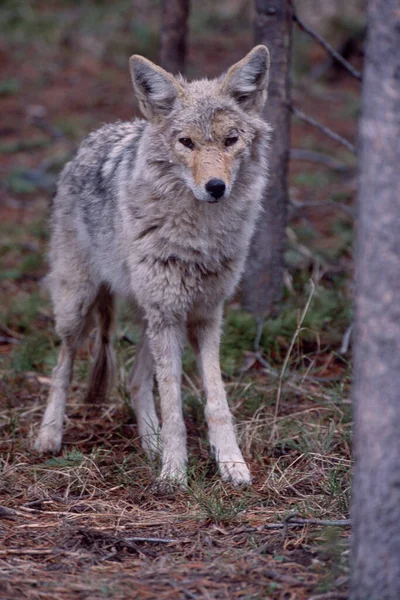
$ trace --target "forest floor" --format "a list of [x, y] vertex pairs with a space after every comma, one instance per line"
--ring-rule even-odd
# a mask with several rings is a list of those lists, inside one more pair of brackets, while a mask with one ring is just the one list
[[[264, 323], [259, 349], [255, 350], [256, 324], [234, 299], [227, 308], [221, 355], [223, 373], [242, 448], [255, 480], [250, 489], [238, 490], [220, 482], [208, 448], [200, 381], [190, 351], [184, 355], [183, 399], [189, 446], [189, 488], [159, 497], [152, 486], [158, 470], [142, 453], [126, 387], [126, 375], [135, 356], [138, 328], [130, 307], [121, 304], [116, 340], [120, 384], [107, 403], [89, 407], [82, 402], [89, 361], [89, 347], [79, 353], [69, 397], [63, 452], [57, 457], [39, 457], [30, 449], [44, 409], [58, 349], [49, 298], [44, 286], [49, 209], [57, 174], [84, 135], [104, 122], [130, 118], [135, 113], [126, 60], [135, 51], [157, 60], [158, 2], [120, 0], [116, 3], [59, 1], [31, 3], [25, 0], [1, 4], [0, 21], [6, 35], [0, 44], [0, 258], [0, 599], [23, 599], [247, 599], [299, 600], [347, 598], [351, 459], [351, 350], [342, 347], [352, 320], [352, 253], [356, 160], [345, 148], [294, 118], [292, 136], [293, 155], [290, 166], [290, 222], [287, 233], [285, 292], [278, 314]], [[293, 103], [354, 143], [359, 106], [359, 86], [344, 73], [327, 71], [325, 77], [312, 77], [313, 67], [325, 61], [324, 52], [300, 33], [295, 33]], [[252, 47], [251, 17], [240, 2], [205, 2], [192, 13], [188, 76], [217, 75]], [[335, 168], [304, 160], [305, 151], [335, 158]]]

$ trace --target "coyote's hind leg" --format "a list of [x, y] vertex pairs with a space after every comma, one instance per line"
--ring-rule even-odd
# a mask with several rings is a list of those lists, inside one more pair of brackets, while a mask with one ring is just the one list
[[137, 420], [139, 434], [141, 438], [142, 446], [147, 455], [151, 458], [160, 453], [160, 426], [155, 406], [153, 393], [155, 369], [154, 366], [154, 360], [150, 350], [146, 332], [144, 329], [139, 345], [135, 362], [129, 375], [129, 386], [131, 394], [131, 399], [132, 407], [135, 411]]
[[114, 298], [107, 286], [102, 285], [99, 290], [95, 302], [94, 311], [97, 317], [97, 327], [95, 347], [95, 355], [90, 374], [89, 379], [86, 397], [86, 401], [90, 403], [94, 403], [105, 400], [115, 381], [116, 371], [116, 364], [115, 355], [112, 343], [115, 323], [114, 314]]
[[57, 365], [53, 371], [51, 385], [51, 389], [45, 413], [43, 417], [39, 433], [34, 444], [34, 449], [41, 453], [56, 453], [61, 449], [63, 422], [68, 389], [71, 378], [75, 349], [68, 339], [62, 342]]
[[63, 423], [68, 389], [71, 379], [74, 359], [76, 351], [93, 324], [92, 312], [95, 295], [95, 289], [86, 280], [80, 285], [71, 286], [64, 277], [51, 282], [56, 320], [56, 329], [61, 339], [61, 347], [57, 365], [53, 372], [50, 393], [38, 436], [33, 448], [40, 453], [55, 453], [59, 451], [62, 445]]
[[182, 323], [160, 325], [157, 315], [153, 322], [149, 321], [148, 334], [150, 348], [154, 359], [156, 375], [160, 397], [161, 419], [162, 467], [159, 479], [160, 489], [169, 488], [171, 484], [186, 484], [186, 465], [187, 461], [186, 430], [183, 418], [181, 395], [181, 381], [182, 365], [181, 356], [184, 339], [184, 327]]

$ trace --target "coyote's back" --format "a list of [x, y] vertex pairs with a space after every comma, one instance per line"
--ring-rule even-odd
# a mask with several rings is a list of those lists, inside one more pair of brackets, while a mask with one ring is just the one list
[[[216, 456], [222, 476], [236, 483], [249, 483], [250, 475], [237, 444], [219, 369], [218, 353], [223, 301], [233, 292], [242, 272], [266, 182], [267, 169], [266, 154], [270, 127], [258, 116], [265, 102], [268, 73], [268, 50], [259, 45], [219, 79], [189, 82], [174, 77], [141, 56], [131, 58], [132, 80], [145, 120], [106, 125], [88, 136], [61, 175], [53, 210], [49, 281], [54, 305], [57, 331], [62, 341], [59, 362], [54, 372], [52, 390], [36, 444], [38, 451], [58, 451], [61, 446], [64, 411], [75, 351], [96, 321], [97, 325], [96, 351], [87, 395], [93, 400], [106, 396], [114, 371], [112, 344], [114, 298], [116, 294], [135, 299], [143, 311], [144, 330], [130, 378], [132, 401], [137, 414], [139, 434], [148, 455], [162, 451], [161, 481], [184, 480], [187, 455], [180, 397], [181, 351], [186, 335], [198, 356], [207, 396], [206, 414], [211, 447]], [[159, 444], [159, 423], [152, 394], [154, 373], [160, 390], [162, 426]]]

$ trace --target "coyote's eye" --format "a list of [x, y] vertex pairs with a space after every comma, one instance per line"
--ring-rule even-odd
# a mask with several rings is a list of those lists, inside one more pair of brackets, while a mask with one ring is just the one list
[[238, 141], [238, 137], [236, 136], [232, 136], [225, 139], [225, 147], [229, 147], [233, 145]]
[[180, 138], [179, 141], [181, 144], [188, 148], [192, 150], [194, 149], [194, 145], [193, 141], [189, 138]]

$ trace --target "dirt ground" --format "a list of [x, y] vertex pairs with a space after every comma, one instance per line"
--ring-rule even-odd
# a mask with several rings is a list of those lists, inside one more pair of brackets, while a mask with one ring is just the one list
[[[0, 599], [225, 599], [322, 600], [347, 598], [349, 534], [351, 404], [350, 400], [351, 350], [343, 347], [352, 319], [352, 250], [355, 184], [355, 159], [343, 146], [294, 118], [290, 178], [290, 221], [287, 234], [285, 293], [279, 312], [264, 324], [259, 353], [254, 352], [255, 322], [234, 300], [227, 309], [221, 355], [223, 372], [242, 447], [254, 476], [254, 485], [242, 491], [220, 483], [208, 449], [200, 381], [190, 352], [184, 355], [183, 395], [190, 454], [188, 488], [160, 497], [152, 485], [159, 468], [142, 454], [125, 384], [139, 332], [131, 308], [121, 304], [116, 343], [119, 369], [119, 385], [109, 402], [89, 407], [82, 401], [91, 348], [80, 351], [70, 392], [64, 449], [58, 457], [39, 457], [30, 449], [45, 403], [58, 346], [45, 284], [49, 208], [58, 172], [86, 133], [105, 122], [131, 118], [135, 113], [126, 60], [136, 51], [156, 60], [159, 22], [159, 2], [132, 1], [96, 2], [7, 0], [0, 8], [0, 19], [5, 35], [0, 44], [0, 470]], [[293, 103], [354, 143], [359, 104], [359, 84], [341, 71], [315, 68], [325, 64], [325, 52], [297, 30], [293, 55]], [[251, 12], [244, 1], [196, 4], [190, 20], [189, 77], [218, 74], [252, 47]], [[350, 34], [347, 21], [334, 40]], [[326, 167], [326, 155], [336, 160]], [[304, 159], [311, 150], [313, 161]]]

